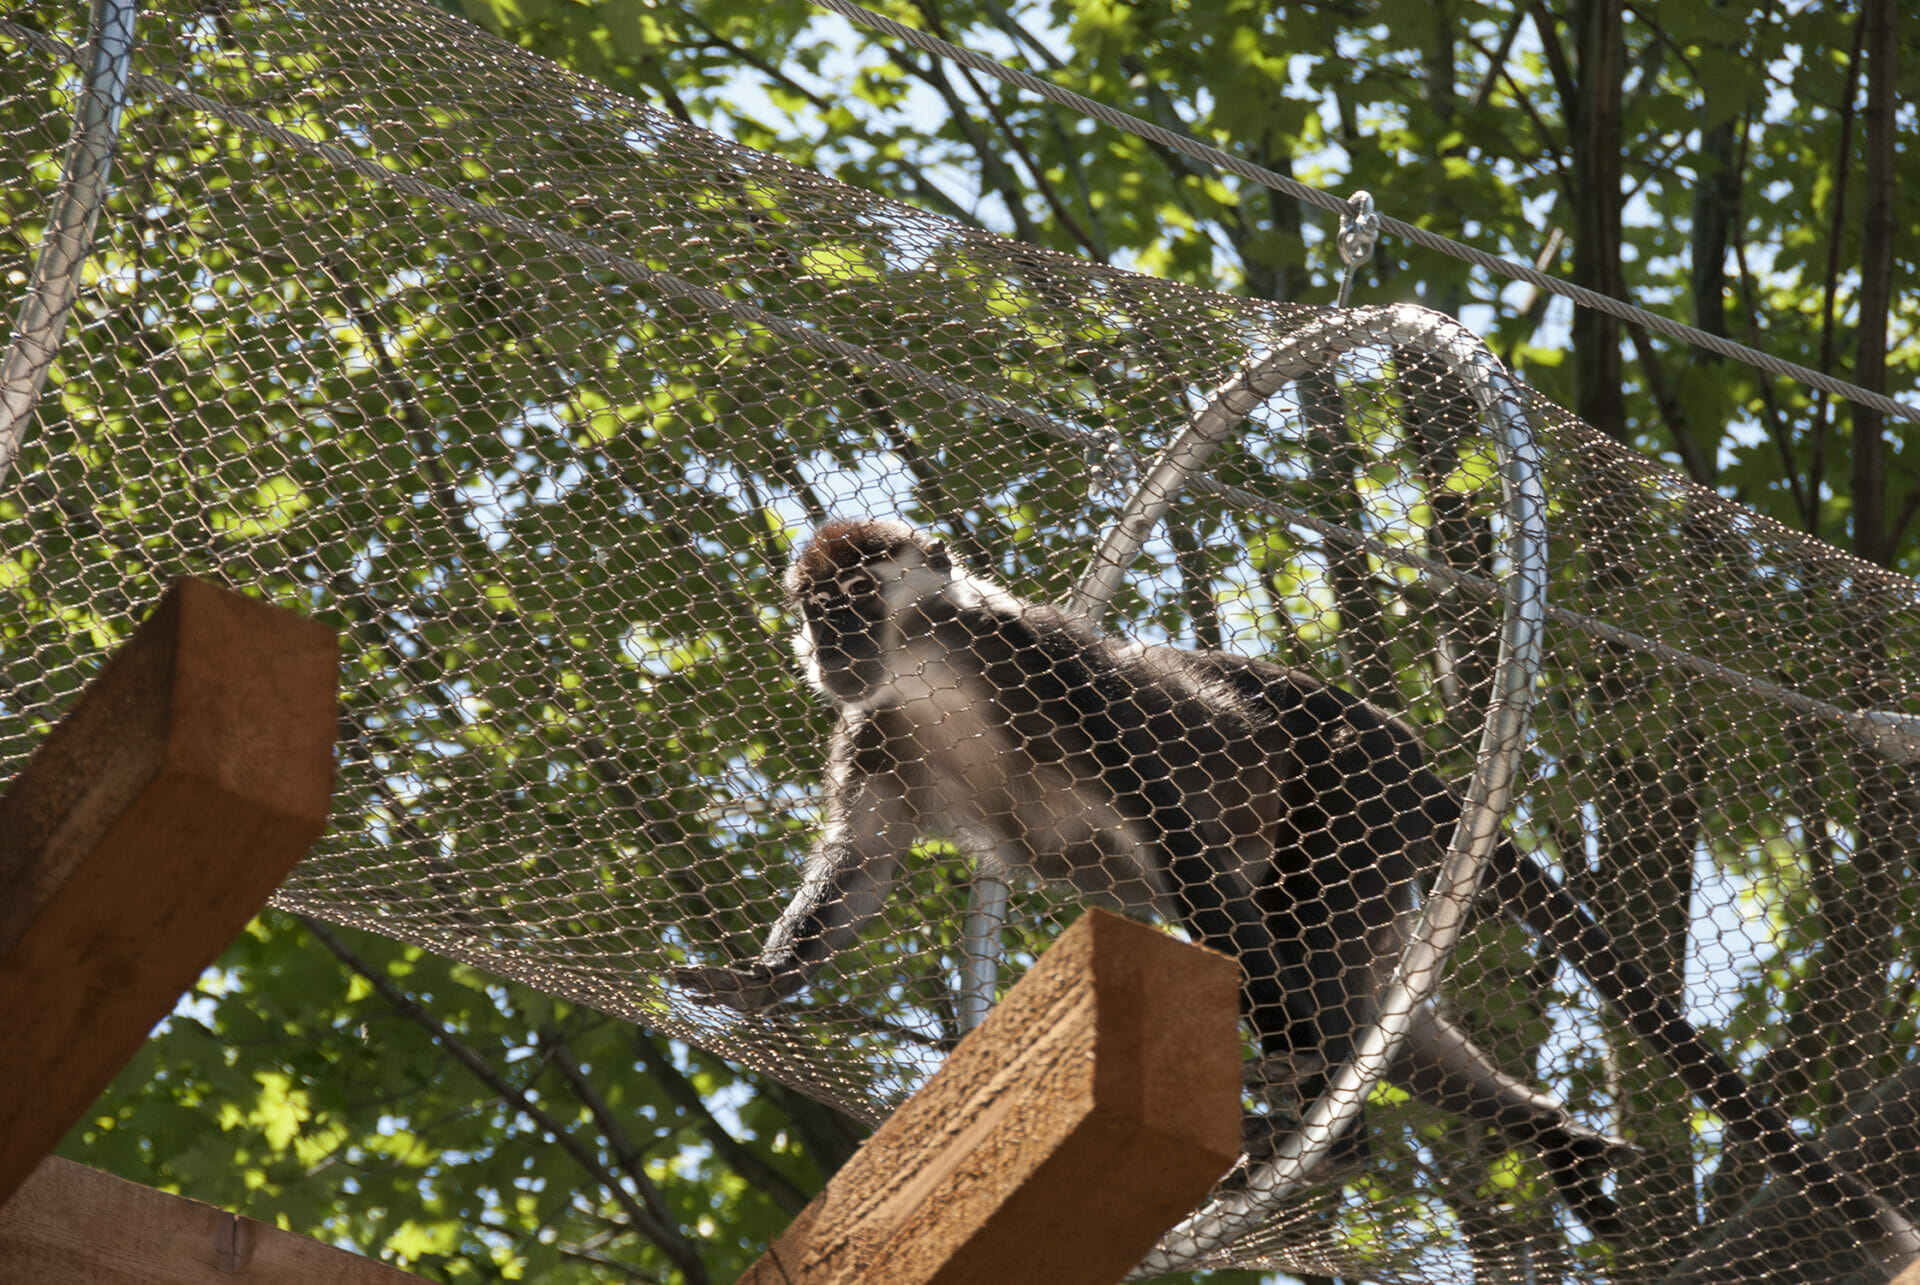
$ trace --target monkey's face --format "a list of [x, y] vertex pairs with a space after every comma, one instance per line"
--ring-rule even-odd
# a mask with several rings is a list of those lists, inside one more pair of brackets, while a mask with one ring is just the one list
[[810, 683], [827, 696], [841, 702], [860, 703], [887, 681], [882, 649], [890, 612], [874, 569], [864, 564], [810, 580], [796, 596], [801, 619], [794, 646]]
[[942, 544], [889, 519], [833, 522], [822, 527], [802, 551], [785, 579], [788, 601], [801, 620], [794, 647], [812, 685], [828, 697], [844, 704], [872, 707], [896, 704], [909, 696], [899, 682], [915, 665], [906, 654], [914, 638], [925, 632], [930, 615], [938, 615], [954, 581], [954, 568]]

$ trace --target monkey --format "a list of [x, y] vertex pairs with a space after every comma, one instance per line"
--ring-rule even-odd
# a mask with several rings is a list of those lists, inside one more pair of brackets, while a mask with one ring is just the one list
[[[1462, 809], [1452, 789], [1427, 766], [1417, 734], [1404, 722], [1310, 673], [1255, 658], [1116, 640], [1056, 608], [1027, 602], [955, 564], [941, 542], [893, 519], [868, 518], [825, 523], [804, 546], [783, 580], [787, 603], [800, 620], [793, 644], [809, 684], [838, 708], [825, 768], [825, 818], [795, 893], [748, 966], [678, 968], [674, 979], [707, 1001], [753, 1013], [795, 994], [884, 907], [905, 853], [924, 835], [943, 834], [987, 863], [1024, 869], [1130, 911], [1156, 913], [1240, 963], [1242, 1013], [1265, 1055], [1329, 1069], [1345, 1060], [1407, 938], [1422, 876], [1436, 865]], [[1669, 1062], [1691, 1093], [1861, 1236], [1884, 1234], [1890, 1208], [1768, 1107], [1544, 867], [1502, 835], [1490, 860], [1491, 898], [1553, 946]], [[1422, 1101], [1489, 1126], [1538, 1154], [1568, 1209], [1603, 1240], [1624, 1232], [1603, 1178], [1638, 1154], [1629, 1142], [1581, 1123], [1558, 1098], [1501, 1070], [1460, 1026], [1431, 1005], [1418, 1009], [1388, 1077]]]

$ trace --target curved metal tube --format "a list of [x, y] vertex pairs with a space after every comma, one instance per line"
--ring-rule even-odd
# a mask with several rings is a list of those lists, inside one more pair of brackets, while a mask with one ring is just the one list
[[1105, 612], [1129, 567], [1180, 491], [1245, 418], [1288, 383], [1324, 367], [1344, 351], [1374, 340], [1364, 337], [1355, 342], [1354, 313], [1322, 316], [1287, 338], [1274, 351], [1223, 385], [1158, 457], [1098, 546], [1088, 568], [1062, 606], [1085, 620], [1096, 621]]
[[128, 92], [130, 66], [138, 8], [137, 0], [94, 0], [90, 16], [91, 61], [76, 110], [76, 120], [63, 172], [50, 207], [48, 224], [4, 360], [0, 360], [0, 484], [5, 481], [23, 443], [26, 427], [53, 359], [91, 247], [96, 219], [108, 196], [111, 167]]
[[1375, 1020], [1356, 1038], [1354, 1052], [1277, 1153], [1250, 1173], [1244, 1189], [1207, 1205], [1169, 1232], [1128, 1279], [1185, 1269], [1258, 1225], [1299, 1188], [1358, 1116], [1374, 1087], [1385, 1075], [1419, 1007], [1431, 999], [1448, 956], [1457, 942], [1510, 801], [1542, 656], [1547, 583], [1546, 509], [1541, 461], [1518, 387], [1483, 344], [1454, 320], [1419, 307], [1400, 305], [1334, 314], [1300, 332], [1221, 389], [1161, 456], [1108, 534], [1069, 603], [1089, 618], [1103, 612], [1125, 571], [1180, 489], [1247, 413], [1289, 381], [1344, 352], [1374, 343], [1413, 347], [1439, 358], [1463, 383], [1490, 430], [1498, 452], [1512, 572], [1503, 588], [1505, 606], [1493, 696], [1483, 728], [1476, 769], [1448, 852], [1393, 974], [1379, 996]]

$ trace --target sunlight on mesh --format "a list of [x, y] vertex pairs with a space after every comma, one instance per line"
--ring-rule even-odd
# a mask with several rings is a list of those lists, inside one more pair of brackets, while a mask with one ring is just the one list
[[[1334, 313], [1207, 294], [973, 232], [714, 137], [513, 49], [430, 7], [321, 0], [308, 6], [163, 4], [142, 15], [135, 83], [96, 251], [17, 467], [0, 489], [0, 776], [10, 775], [175, 575], [203, 575], [324, 620], [343, 633], [343, 701], [333, 828], [275, 899], [280, 907], [378, 931], [697, 1043], [874, 1121], [923, 1083], [959, 1037], [971, 870], [963, 842], [924, 837], [878, 922], [796, 996], [753, 1016], [697, 1002], [673, 970], [752, 960], [820, 826], [820, 772], [833, 717], [795, 665], [779, 578], [807, 532], [830, 518], [888, 514], [945, 539], [957, 562], [1032, 601], [1063, 600], [1147, 462], [1225, 381]], [[1526, 407], [1545, 458], [1552, 538], [1547, 655], [1511, 835], [1542, 858], [1774, 1103], [1898, 1206], [1920, 1206], [1911, 945], [1915, 788], [1901, 763], [1920, 613], [1915, 587], [1689, 486], [1534, 397]], [[1444, 781], [1466, 779], [1488, 700], [1508, 562], [1495, 452], [1465, 390], [1427, 355], [1387, 343], [1360, 346], [1265, 398], [1142, 549], [1109, 613], [1118, 634], [1296, 665], [1407, 720]], [[1206, 1263], [1388, 1279], [1876, 1277], [1858, 1250], [1728, 1136], [1579, 976], [1498, 913], [1481, 914], [1451, 964], [1441, 1006], [1508, 1070], [1639, 1149], [1610, 1181], [1628, 1231], [1602, 1244], [1561, 1204], [1537, 1154], [1386, 1087], [1304, 1197]], [[0, 258], [10, 324], [41, 236], [71, 126], [79, 6], [29, 4], [0, 26]], [[1003, 988], [1080, 908], [1080, 893], [1015, 876]], [[1318, 1065], [1249, 1061], [1250, 1149], [1297, 1124]]]

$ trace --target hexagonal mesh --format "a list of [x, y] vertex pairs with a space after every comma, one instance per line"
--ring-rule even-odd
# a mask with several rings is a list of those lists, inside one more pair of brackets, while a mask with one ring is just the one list
[[[279, 905], [407, 940], [688, 1039], [875, 1120], [923, 1081], [962, 1032], [973, 841], [963, 827], [918, 835], [879, 917], [791, 998], [744, 1015], [673, 983], [676, 967], [749, 964], [795, 887], [821, 822], [822, 769], [835, 712], [802, 681], [779, 579], [807, 531], [830, 519], [891, 514], [945, 540], [959, 567], [1037, 603], [1063, 599], [1147, 461], [1237, 372], [1341, 315], [1206, 294], [981, 235], [725, 142], [503, 45], [429, 7], [325, 1], [301, 6], [168, 4], [143, 15], [135, 84], [97, 249], [20, 460], [0, 489], [0, 774], [14, 771], [108, 652], [178, 573], [218, 579], [331, 622], [345, 638], [344, 705], [334, 828], [277, 898]], [[1690, 487], [1535, 398], [1525, 408], [1547, 462], [1552, 614], [1512, 839], [1547, 864], [1772, 1103], [1896, 1206], [1920, 1202], [1912, 1108], [1914, 783], [1900, 763], [1920, 616], [1914, 587]], [[1458, 374], [1419, 349], [1367, 340], [1262, 400], [1143, 546], [1110, 613], [1114, 635], [1278, 662], [1300, 692], [1324, 682], [1398, 716], [1444, 782], [1466, 778], [1490, 692], [1508, 547], [1494, 448]], [[1452, 962], [1438, 1011], [1592, 1133], [1632, 1140], [1605, 1186], [1621, 1215], [1603, 1237], [1562, 1198], [1537, 1146], [1388, 1084], [1306, 1189], [1206, 1261], [1380, 1278], [1843, 1276], [1880, 1270], [1807, 1196], [1778, 1181], [1595, 994], [1488, 899]], [[71, 128], [78, 28], [70, 6], [29, 5], [0, 24], [1, 219], [0, 267], [16, 296], [27, 280]], [[1250, 1146], [1272, 1149], [1325, 1079], [1303, 1030], [1318, 1020], [1337, 1055], [1335, 998], [1294, 1029], [1295, 1067], [1250, 1058]], [[1001, 986], [1077, 911], [1081, 894], [1013, 872]], [[1292, 814], [1300, 845], [1354, 865], [1356, 804], [1319, 791]], [[1188, 684], [1268, 743], [1280, 713], [1221, 688], [1223, 662]], [[1285, 920], [1306, 953], [1338, 954], [1309, 904]], [[1182, 916], [1165, 886], [1139, 908]], [[1077, 800], [1071, 770], [1046, 789]]]

